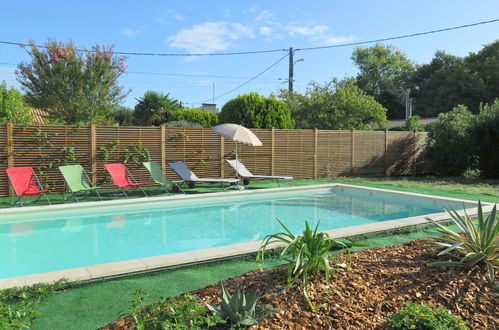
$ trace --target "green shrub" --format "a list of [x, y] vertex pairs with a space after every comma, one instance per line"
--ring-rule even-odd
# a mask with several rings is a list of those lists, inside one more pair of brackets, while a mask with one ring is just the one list
[[144, 303], [145, 294], [142, 290], [137, 290], [131, 303], [131, 308], [130, 310], [136, 330], [151, 329], [205, 329], [214, 327], [218, 324], [225, 323], [217, 314], [212, 314], [207, 307], [201, 306], [199, 298], [190, 295], [186, 295], [169, 301], [163, 297], [159, 301], [146, 307]]
[[179, 120], [181, 121], [171, 121], [164, 124], [165, 127], [182, 127], [199, 128], [203, 127], [202, 125], [198, 123], [190, 122], [183, 120]]
[[444, 176], [460, 176], [469, 168], [473, 166], [474, 162], [474, 147], [470, 140], [470, 132], [476, 117], [463, 105], [459, 105], [450, 112], [440, 114], [437, 121], [430, 126], [428, 134], [427, 144], [425, 150], [425, 156], [430, 162], [434, 171], [438, 174]]
[[457, 233], [429, 218], [425, 219], [438, 226], [438, 231], [444, 235], [437, 238], [435, 244], [431, 246], [445, 249], [438, 254], [441, 255], [449, 254], [459, 258], [459, 262], [436, 262], [432, 265], [449, 266], [473, 266], [480, 262], [486, 263], [489, 279], [493, 281], [495, 272], [499, 267], [499, 219], [496, 215], [496, 206], [495, 204], [490, 215], [486, 217], [483, 214], [481, 202], [478, 203], [478, 215], [477, 224], [465, 213], [464, 217], [460, 216], [455, 210], [446, 210], [451, 216], [453, 221], [460, 229], [463, 233]]
[[35, 310], [38, 303], [51, 293], [59, 289], [65, 285], [65, 281], [60, 281], [51, 285], [47, 284], [39, 284], [18, 288], [5, 289], [0, 291], [0, 329], [29, 329], [39, 313]]
[[283, 101], [277, 100], [273, 94], [267, 98], [256, 93], [252, 93], [241, 95], [227, 102], [222, 108], [220, 115], [220, 123], [233, 123], [242, 125], [251, 128], [278, 128], [285, 129], [294, 128], [294, 122], [291, 116], [291, 112]]
[[317, 278], [321, 271], [325, 273], [327, 281], [329, 279], [331, 268], [328, 252], [334, 248], [345, 248], [357, 244], [349, 242], [343, 242], [333, 239], [326, 233], [318, 232], [319, 222], [312, 232], [307, 220], [305, 223], [305, 229], [302, 235], [294, 235], [289, 230], [280, 220], [277, 220], [286, 231], [275, 234], [266, 236], [259, 249], [257, 256], [257, 262], [264, 262], [265, 250], [272, 244], [279, 243], [285, 246], [280, 255], [283, 259], [289, 262], [288, 269], [288, 285], [291, 286], [297, 279], [301, 277], [303, 282], [304, 297], [312, 310], [324, 307], [313, 305], [308, 294], [308, 280], [309, 274], [314, 274]]
[[448, 329], [469, 329], [466, 325], [463, 320], [452, 314], [448, 310], [443, 307], [435, 308], [433, 306], [413, 303], [409, 302], [397, 313], [385, 317], [387, 321], [383, 328], [387, 330], [415, 329], [422, 330], [426, 330], [437, 329], [441, 330]]
[[247, 295], [237, 287], [233, 295], [228, 292], [222, 282], [222, 304], [219, 306], [213, 306], [207, 303], [207, 307], [213, 312], [219, 315], [224, 320], [228, 319], [230, 323], [238, 327], [258, 324], [259, 320], [257, 316], [256, 308], [258, 300], [258, 297], [256, 291], [251, 292]]
[[171, 117], [171, 121], [185, 121], [193, 123], [197, 123], [204, 127], [211, 127], [217, 125], [218, 121], [218, 115], [198, 109], [194, 108], [190, 109], [186, 108], [182, 108], [172, 112]]
[[494, 103], [490, 105], [485, 104], [480, 107], [480, 111], [475, 125], [472, 130], [472, 134], [471, 141], [477, 156], [477, 166], [482, 176], [488, 178], [499, 178], [499, 99], [496, 99]]

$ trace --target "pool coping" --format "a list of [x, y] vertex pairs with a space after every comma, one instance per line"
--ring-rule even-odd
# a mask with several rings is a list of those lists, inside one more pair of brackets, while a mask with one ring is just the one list
[[[171, 267], [182, 266], [240, 256], [257, 252], [263, 240], [259, 240], [217, 247], [129, 260], [68, 269], [29, 275], [0, 279], [0, 289], [30, 285], [40, 283], [51, 283], [63, 279], [73, 282], [89, 281], [146, 272], [157, 271]], [[324, 231], [332, 237], [337, 238], [394, 230], [400, 228], [428, 224], [427, 217], [439, 222], [452, 220], [446, 211], [427, 215], [397, 219]], [[239, 191], [237, 196], [248, 194], [257, 194], [262, 195], [274, 192], [320, 189], [339, 187], [343, 190], [366, 191], [376, 192], [377, 195], [385, 195], [393, 198], [401, 195], [414, 201], [433, 199], [436, 204], [438, 200], [478, 204], [474, 201], [384, 189], [336, 183], [326, 184]], [[129, 200], [118, 200], [99, 202], [88, 202], [76, 204], [62, 204], [50, 206], [35, 206], [24, 209], [13, 209], [7, 214], [12, 215], [19, 213], [36, 213], [48, 211], [61, 210], [65, 208], [84, 207], [101, 205], [113, 206], [120, 205], [141, 204], [160, 201], [187, 201], [191, 199], [200, 199], [207, 200], [230, 195], [225, 192], [195, 195], [180, 195], [144, 198]], [[493, 209], [494, 203], [482, 203], [483, 211], [486, 215]], [[476, 215], [478, 207], [466, 208], [466, 213], [470, 215]], [[463, 215], [465, 210], [459, 210], [458, 214]], [[278, 247], [277, 243], [270, 247]]]

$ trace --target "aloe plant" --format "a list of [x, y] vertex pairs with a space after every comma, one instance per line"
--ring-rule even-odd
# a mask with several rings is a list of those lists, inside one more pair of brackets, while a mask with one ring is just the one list
[[248, 293], [247, 295], [237, 287], [233, 295], [228, 292], [222, 282], [222, 304], [219, 306], [214, 306], [207, 303], [207, 307], [213, 312], [219, 315], [223, 319], [229, 319], [231, 323], [237, 325], [238, 327], [243, 326], [249, 326], [258, 324], [258, 318], [256, 314], [256, 306], [258, 301], [258, 297], [256, 291]]
[[321, 271], [325, 272], [326, 280], [329, 280], [331, 268], [328, 251], [335, 247], [346, 248], [356, 244], [349, 242], [343, 242], [333, 239], [326, 233], [318, 232], [319, 222], [312, 231], [307, 220], [305, 223], [306, 228], [301, 235], [294, 235], [278, 218], [277, 220], [286, 231], [266, 236], [261, 245], [257, 255], [257, 262], [264, 262], [265, 252], [269, 245], [275, 243], [283, 244], [284, 248], [281, 253], [281, 257], [289, 262], [288, 267], [288, 286], [291, 286], [301, 276], [303, 284], [304, 296], [311, 309], [316, 310], [324, 305], [316, 306], [311, 302], [308, 292], [308, 283], [309, 273], [318, 276]]
[[496, 212], [496, 206], [495, 204], [489, 216], [484, 216], [481, 202], [479, 200], [478, 205], [478, 217], [476, 222], [468, 215], [464, 208], [464, 216], [459, 215], [454, 209], [446, 209], [453, 221], [459, 228], [462, 232], [462, 234], [453, 231], [429, 218], [426, 219], [437, 226], [442, 236], [438, 237], [431, 247], [439, 247], [444, 249], [437, 255], [443, 255], [448, 254], [460, 259], [456, 262], [435, 262], [431, 265], [450, 266], [473, 266], [481, 262], [486, 264], [489, 279], [493, 281], [495, 272], [499, 267], [499, 223]]

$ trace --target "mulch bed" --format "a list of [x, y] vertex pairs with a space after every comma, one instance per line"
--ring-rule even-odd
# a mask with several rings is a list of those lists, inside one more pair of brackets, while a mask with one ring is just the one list
[[[326, 304], [325, 308], [312, 312], [303, 297], [301, 283], [291, 288], [287, 288], [285, 267], [253, 271], [225, 281], [225, 287], [234, 288], [236, 284], [248, 291], [256, 288], [263, 295], [260, 304], [271, 304], [277, 311], [250, 329], [312, 329], [316, 328], [353, 329], [373, 329], [382, 327], [385, 316], [396, 312], [408, 301], [443, 306], [462, 319], [473, 329], [499, 329], [499, 301], [497, 293], [488, 281], [484, 267], [465, 268], [429, 266], [430, 262], [447, 259], [435, 256], [432, 251], [422, 247], [430, 242], [426, 239], [420, 239], [400, 245], [362, 250], [354, 253], [352, 257], [352, 267], [349, 271], [336, 267], [330, 282], [309, 282], [309, 293], [315, 305]], [[190, 293], [199, 297], [205, 302], [215, 304], [220, 303], [221, 287], [218, 283]], [[102, 329], [127, 329], [132, 327], [130, 316], [123, 316], [114, 323]], [[344, 256], [339, 259], [346, 262], [348, 258]]]

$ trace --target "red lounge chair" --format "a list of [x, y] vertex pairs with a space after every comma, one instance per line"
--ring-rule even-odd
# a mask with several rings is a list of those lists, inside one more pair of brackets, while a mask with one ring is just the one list
[[114, 163], [112, 164], [105, 164], [104, 166], [111, 176], [114, 183], [116, 185], [120, 188], [123, 194], [128, 197], [126, 190], [131, 190], [139, 188], [143, 192], [146, 197], [148, 196], [141, 186], [147, 184], [142, 182], [136, 182], [135, 178], [131, 175], [123, 163]]
[[17, 200], [14, 202], [11, 201], [11, 206], [18, 203], [24, 206], [22, 199], [24, 197], [28, 197], [39, 196], [29, 203], [33, 203], [37, 201], [40, 197], [44, 195], [50, 205], [51, 203], [46, 194], [49, 191], [45, 189], [43, 190], [39, 181], [32, 167], [19, 167], [15, 168], [7, 168], [6, 172], [17, 196]]

